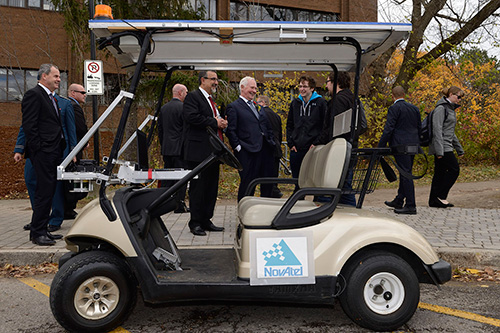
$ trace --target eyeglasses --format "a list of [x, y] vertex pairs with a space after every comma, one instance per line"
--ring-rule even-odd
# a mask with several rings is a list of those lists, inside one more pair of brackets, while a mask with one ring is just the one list
[[301, 85], [299, 85], [298, 88], [309, 88], [309, 86]]
[[75, 92], [82, 94], [87, 94], [87, 92], [85, 91], [80, 91], [72, 90]]
[[458, 100], [459, 98], [459, 100], [463, 98], [463, 95], [455, 94], [455, 97], [456, 95]]
[[219, 80], [220, 79], [216, 78], [212, 77], [214, 78], [204, 77], [204, 79], [208, 79], [214, 81], [214, 82], [218, 82]]

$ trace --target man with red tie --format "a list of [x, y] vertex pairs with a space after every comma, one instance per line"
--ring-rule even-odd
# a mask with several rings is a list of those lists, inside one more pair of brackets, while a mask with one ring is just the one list
[[[200, 71], [199, 76], [199, 89], [188, 93], [184, 101], [183, 110], [183, 116], [185, 128], [185, 136], [183, 145], [184, 151], [184, 159], [188, 168], [193, 169], [211, 154], [212, 148], [209, 142], [209, 135], [206, 128], [211, 126], [222, 139], [222, 130], [227, 127], [227, 121], [220, 116], [212, 95], [216, 92], [218, 84], [218, 77], [216, 71]], [[207, 231], [223, 231], [224, 227], [216, 227], [211, 220], [213, 215], [218, 193], [219, 169], [219, 162], [215, 162], [199, 174], [197, 179], [191, 180], [189, 188], [190, 214], [189, 228], [194, 235], [205, 236]]]
[[57, 183], [57, 167], [61, 161], [66, 144], [64, 139], [60, 116], [60, 111], [53, 94], [55, 90], [59, 88], [60, 80], [60, 72], [56, 66], [51, 64], [42, 64], [38, 72], [38, 85], [24, 93], [22, 104], [22, 126], [24, 130], [26, 139], [25, 148], [25, 158], [30, 158], [34, 168], [37, 182], [36, 184], [32, 218], [31, 223], [30, 238], [34, 244], [45, 246], [55, 244], [55, 240], [63, 237], [59, 235], [54, 235], [47, 231], [52, 202]]

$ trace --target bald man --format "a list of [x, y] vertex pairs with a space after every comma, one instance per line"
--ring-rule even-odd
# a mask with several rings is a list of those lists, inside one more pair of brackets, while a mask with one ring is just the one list
[[[182, 117], [183, 103], [188, 91], [187, 86], [180, 84], [175, 84], [172, 89], [172, 99], [161, 108], [158, 123], [160, 144], [165, 168], [186, 168], [182, 157], [183, 129], [183, 119]], [[177, 208], [174, 211], [174, 213], [185, 213], [189, 211], [185, 203], [187, 185], [179, 190], [176, 195]], [[163, 186], [171, 186], [177, 181], [162, 181]]]

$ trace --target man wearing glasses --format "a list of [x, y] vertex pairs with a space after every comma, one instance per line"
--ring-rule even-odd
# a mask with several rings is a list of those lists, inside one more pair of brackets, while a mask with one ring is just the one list
[[[85, 102], [87, 93], [85, 89], [82, 85], [73, 82], [68, 89], [68, 97], [73, 107], [76, 131], [77, 143], [84, 137], [88, 130], [85, 117], [82, 106]], [[70, 192], [68, 187], [65, 197], [65, 208], [64, 219], [75, 219], [77, 214], [75, 210], [78, 200], [82, 199], [86, 196], [86, 192], [78, 193]], [[76, 154], [77, 161], [81, 160], [83, 156], [83, 149]]]
[[[75, 116], [75, 120], [77, 141], [78, 143], [84, 136], [88, 130], [85, 117], [82, 106], [85, 102], [86, 98], [86, 92], [85, 88], [81, 85], [74, 83], [70, 85], [68, 92], [68, 96], [72, 104]], [[77, 155], [77, 160], [80, 160], [82, 157], [82, 150]]]
[[295, 99], [291, 102], [286, 126], [287, 143], [290, 148], [290, 165], [293, 178], [298, 178], [301, 164], [307, 152], [311, 146], [319, 144], [325, 118], [327, 107], [327, 103], [323, 97], [314, 91], [316, 87], [316, 81], [311, 77], [302, 76], [299, 81], [299, 97]]
[[[227, 127], [227, 121], [221, 117], [212, 95], [216, 93], [218, 84], [218, 79], [216, 71], [201, 71], [198, 76], [199, 80], [199, 88], [187, 94], [183, 107], [183, 116], [185, 128], [185, 136], [183, 144], [184, 152], [184, 159], [188, 168], [193, 169], [211, 154], [212, 150], [206, 128], [210, 127], [217, 132], [222, 140], [222, 130]], [[190, 211], [189, 229], [195, 236], [205, 236], [207, 231], [223, 231], [224, 227], [216, 227], [211, 220], [214, 210], [218, 192], [219, 170], [219, 163], [216, 162], [200, 173], [198, 179], [191, 180], [189, 189]]]

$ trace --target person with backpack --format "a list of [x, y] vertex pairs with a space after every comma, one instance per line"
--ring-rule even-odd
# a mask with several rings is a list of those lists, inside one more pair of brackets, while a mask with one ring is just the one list
[[[387, 143], [394, 150], [406, 151], [407, 145], [418, 145], [421, 127], [420, 112], [416, 106], [405, 101], [405, 90], [402, 86], [397, 86], [392, 89], [392, 94], [394, 102], [388, 109], [387, 118], [383, 133], [379, 142], [378, 147], [386, 147]], [[415, 191], [413, 179], [401, 174], [400, 175], [399, 187], [395, 199], [391, 201], [385, 201], [386, 205], [394, 209], [394, 212], [398, 214], [409, 214], [413, 215], [417, 213], [415, 198]], [[399, 167], [407, 173], [411, 175], [414, 159], [414, 155], [408, 154], [396, 154], [394, 157]]]
[[432, 181], [428, 204], [431, 207], [443, 208], [452, 207], [454, 206], [446, 200], [450, 190], [458, 178], [460, 170], [459, 165], [454, 153], [455, 149], [459, 157], [464, 156], [464, 151], [455, 133], [456, 120], [456, 115], [455, 110], [460, 106], [460, 102], [465, 93], [458, 87], [452, 86], [442, 91], [443, 95], [432, 112], [432, 135], [429, 147], [429, 154], [434, 155], [434, 175]]

